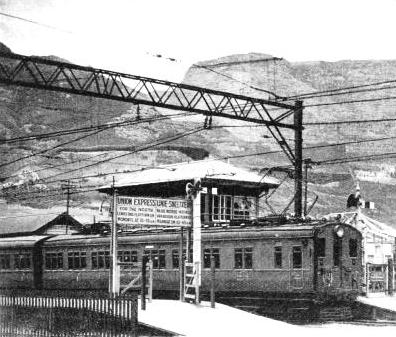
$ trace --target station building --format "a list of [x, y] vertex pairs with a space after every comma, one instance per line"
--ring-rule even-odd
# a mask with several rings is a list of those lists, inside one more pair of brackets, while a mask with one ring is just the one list
[[[162, 166], [128, 174], [116, 180], [114, 186], [119, 196], [118, 223], [123, 230], [153, 225], [174, 226], [191, 226], [192, 202], [187, 200], [186, 195], [199, 191], [200, 197], [197, 201], [201, 226], [224, 225], [257, 219], [260, 213], [259, 198], [271, 189], [279, 186], [279, 181], [273, 177], [260, 175], [234, 166], [219, 160], [203, 160], [199, 161]], [[99, 191], [109, 194], [113, 193], [113, 186], [102, 186]], [[135, 199], [122, 199], [126, 196]]]

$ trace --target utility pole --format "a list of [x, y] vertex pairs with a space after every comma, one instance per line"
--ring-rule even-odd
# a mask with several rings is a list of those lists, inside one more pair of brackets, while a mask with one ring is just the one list
[[70, 180], [68, 180], [66, 184], [62, 184], [61, 187], [64, 191], [65, 189], [67, 194], [66, 211], [66, 234], [68, 234], [69, 224], [69, 216], [70, 202], [71, 188], [74, 188], [75, 186], [70, 184]]
[[296, 101], [294, 110], [295, 144], [295, 160], [294, 164], [295, 174], [295, 218], [301, 218], [302, 214], [302, 202], [303, 190], [302, 186], [303, 178], [303, 160], [302, 145], [303, 141], [302, 134], [303, 128], [302, 124], [303, 118], [303, 105], [302, 101]]
[[312, 161], [311, 158], [308, 158], [304, 160], [305, 168], [305, 180], [304, 178], [305, 184], [305, 189], [304, 206], [304, 216], [308, 215], [307, 214], [308, 193], [308, 169], [313, 167], [311, 165]]
[[119, 295], [120, 285], [120, 274], [119, 270], [117, 252], [118, 254], [117, 230], [117, 191], [115, 188], [115, 180], [113, 176], [113, 183], [112, 187], [113, 201], [112, 223], [111, 230], [111, 241], [110, 245], [111, 255], [110, 283], [110, 294], [115, 297], [115, 296]]

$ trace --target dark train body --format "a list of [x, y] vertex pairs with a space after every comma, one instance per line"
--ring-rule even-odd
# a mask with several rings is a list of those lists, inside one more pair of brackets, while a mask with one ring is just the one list
[[[216, 267], [216, 293], [219, 297], [253, 295], [261, 297], [271, 296], [292, 298], [306, 296], [314, 299], [335, 298], [354, 298], [360, 291], [362, 272], [362, 236], [354, 227], [334, 222], [310, 222], [312, 223], [220, 228], [208, 228], [202, 230], [202, 293], [208, 292], [210, 279], [210, 255], [214, 256]], [[4, 238], [0, 240], [1, 288], [82, 289], [107, 289], [110, 260], [109, 248], [110, 240], [109, 236], [93, 235], [61, 235], [57, 236], [36, 236], [13, 238]], [[119, 259], [124, 262], [137, 262], [142, 260], [143, 253], [150, 257], [153, 261], [154, 292], [163, 296], [176, 294], [179, 288], [179, 244], [180, 232], [167, 229], [144, 231], [119, 236]]]

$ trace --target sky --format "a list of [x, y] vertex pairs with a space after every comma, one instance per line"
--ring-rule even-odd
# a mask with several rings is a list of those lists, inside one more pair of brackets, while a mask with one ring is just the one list
[[[289, 61], [311, 61], [315, 60], [332, 61], [351, 59], [396, 59], [396, 44], [394, 43], [396, 0], [197, 0], [114, 0], [110, 1], [96, 0], [0, 0], [0, 40], [17, 53], [29, 55], [56, 55], [75, 63], [179, 82], [190, 65], [196, 62], [234, 54], [257, 52], [284, 58]], [[17, 16], [40, 24], [35, 24], [6, 16], [4, 14]], [[175, 58], [178, 62], [170, 61], [165, 57]], [[163, 58], [151, 56], [159, 53]]]

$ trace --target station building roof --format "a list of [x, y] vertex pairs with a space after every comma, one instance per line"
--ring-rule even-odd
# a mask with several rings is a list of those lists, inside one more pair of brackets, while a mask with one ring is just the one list
[[[153, 168], [143, 169], [139, 171], [124, 175], [115, 182], [115, 188], [119, 189], [121, 188], [134, 187], [134, 190], [147, 186], [183, 183], [191, 181], [197, 178], [201, 179], [203, 185], [232, 185], [263, 190], [279, 186], [279, 181], [275, 178], [268, 176], [263, 176], [253, 172], [232, 165], [220, 160], [205, 160], [168, 165], [164, 165]], [[99, 188], [98, 191], [109, 193], [112, 187], [108, 185]]]

